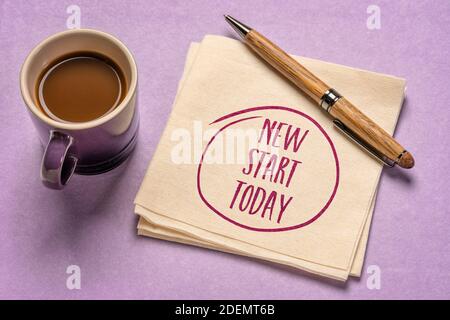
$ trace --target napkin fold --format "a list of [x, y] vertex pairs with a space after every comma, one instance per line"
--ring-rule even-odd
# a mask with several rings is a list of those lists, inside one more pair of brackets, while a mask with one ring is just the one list
[[[286, 265], [323, 276], [344, 281], [350, 276], [360, 276], [365, 254], [380, 173], [383, 167], [334, 128], [329, 117], [312, 102], [251, 52], [241, 42], [218, 36], [206, 36], [201, 43], [191, 43], [171, 115], [135, 200], [135, 213], [140, 215], [137, 234], [252, 257]], [[293, 57], [345, 96], [390, 133], [394, 131], [403, 100], [405, 83], [403, 79], [306, 58]], [[244, 139], [239, 152], [236, 143], [227, 149], [229, 136], [238, 137], [247, 131], [253, 142]]]

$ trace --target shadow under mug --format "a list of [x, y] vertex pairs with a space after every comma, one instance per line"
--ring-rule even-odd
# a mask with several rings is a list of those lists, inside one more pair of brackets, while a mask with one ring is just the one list
[[[38, 132], [39, 137], [45, 149], [41, 165], [41, 179], [45, 186], [54, 189], [61, 189], [66, 185], [73, 173], [88, 175], [99, 174], [110, 170], [121, 164], [132, 152], [136, 143], [139, 120], [136, 102], [137, 90], [137, 68], [133, 57], [124, 44], [114, 37], [106, 33], [95, 30], [85, 29], [63, 31], [46, 39], [34, 48], [27, 57], [21, 69], [20, 78], [21, 93], [32, 120]], [[91, 51], [103, 54], [116, 62], [123, 72], [127, 85], [127, 92], [123, 100], [112, 112], [91, 121], [78, 123], [59, 122], [52, 119], [41, 111], [37, 104], [36, 84], [43, 70], [56, 59], [67, 54], [81, 51]]]

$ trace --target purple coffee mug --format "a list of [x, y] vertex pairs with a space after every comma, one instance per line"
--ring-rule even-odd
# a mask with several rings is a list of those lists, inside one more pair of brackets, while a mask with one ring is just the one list
[[[73, 173], [88, 175], [99, 174], [110, 170], [121, 164], [131, 153], [136, 143], [139, 119], [136, 103], [137, 89], [137, 68], [134, 58], [124, 44], [114, 37], [106, 33], [88, 29], [80, 29], [61, 32], [46, 39], [33, 49], [26, 59], [22, 67], [20, 77], [20, 85], [22, 95], [32, 120], [38, 132], [41, 141], [45, 148], [41, 166], [41, 179], [46, 186], [53, 189], [61, 189], [66, 185]], [[103, 54], [116, 62], [124, 73], [128, 91], [122, 102], [112, 111], [98, 118], [91, 121], [79, 123], [56, 121], [45, 114], [37, 105], [36, 83], [43, 70], [54, 60], [70, 52], [91, 51]]]

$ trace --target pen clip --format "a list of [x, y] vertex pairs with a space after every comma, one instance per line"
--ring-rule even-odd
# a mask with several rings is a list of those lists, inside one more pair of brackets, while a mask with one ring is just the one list
[[385, 165], [389, 167], [393, 167], [397, 163], [396, 162], [379, 153], [378, 151], [371, 146], [365, 142], [356, 134], [352, 131], [340, 121], [336, 119], [334, 121], [333, 119], [333, 124], [342, 132], [348, 137], [364, 149], [371, 155], [376, 159]]

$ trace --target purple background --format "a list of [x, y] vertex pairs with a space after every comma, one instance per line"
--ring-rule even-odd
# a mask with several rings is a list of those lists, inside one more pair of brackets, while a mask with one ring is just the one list
[[[449, 188], [449, 107], [450, 1], [298, 1], [127, 1], [10, 1], [0, 0], [0, 133], [2, 154], [0, 158], [0, 298], [246, 298], [250, 299], [359, 298], [450, 298], [450, 219], [447, 196]], [[300, 272], [247, 258], [136, 236], [136, 219], [132, 203], [168, 117], [182, 71], [188, 46], [191, 41], [200, 41], [205, 34], [233, 35], [223, 19], [223, 13], [228, 13], [256, 27], [291, 53], [403, 77], [408, 80], [407, 98], [395, 136], [416, 156], [416, 166], [412, 171], [385, 170], [382, 177], [362, 279], [351, 279], [346, 285], [315, 278]], [[81, 27], [99, 29], [116, 35], [132, 50], [138, 62], [141, 127], [137, 150], [125, 165], [107, 174], [94, 177], [76, 176], [62, 193], [45, 189], [38, 178], [42, 150], [19, 93], [18, 73], [24, 58], [36, 44], [47, 36], [66, 29], [66, 9], [71, 3], [81, 6]], [[82, 275], [82, 290], [67, 290], [65, 269], [72, 264], [80, 265]], [[381, 30], [367, 30], [367, 7], [373, 3], [381, 7]], [[368, 290], [366, 267], [373, 264], [381, 267], [381, 290]]]

